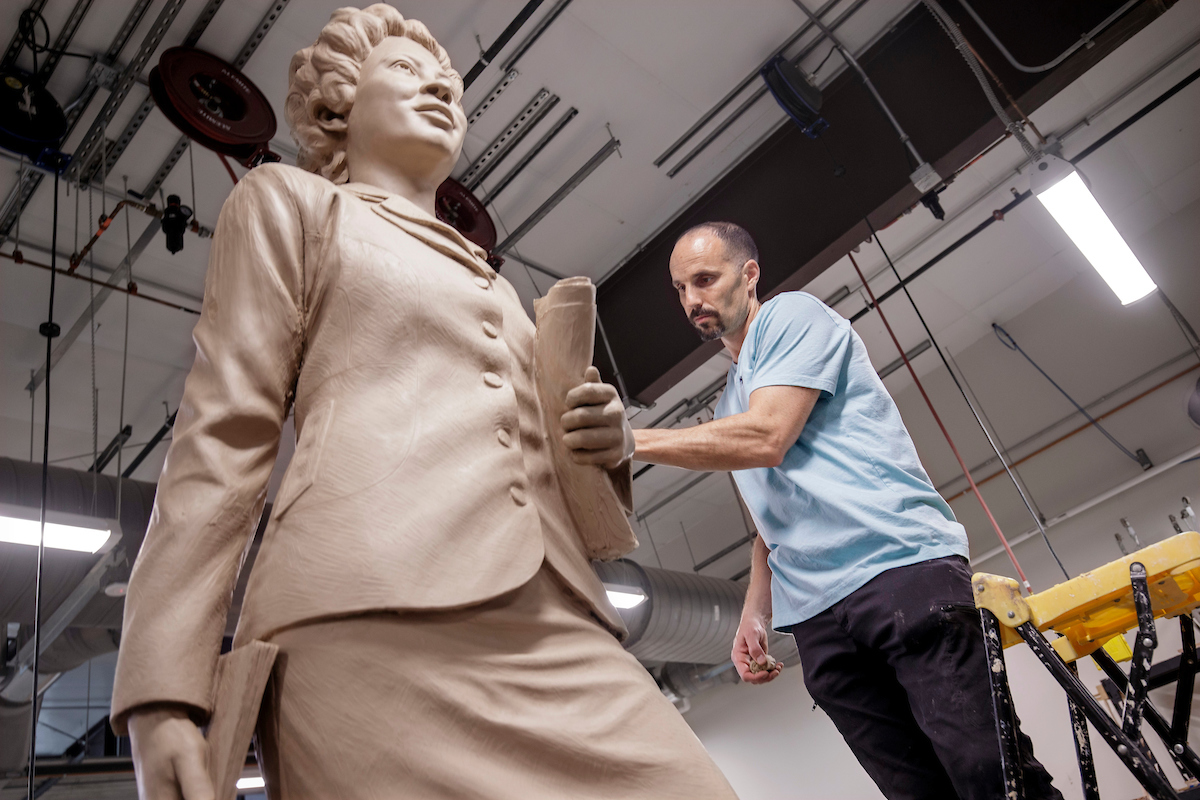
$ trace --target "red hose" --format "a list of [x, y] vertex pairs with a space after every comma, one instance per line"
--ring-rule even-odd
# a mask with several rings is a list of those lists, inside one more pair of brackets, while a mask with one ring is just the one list
[[994, 530], [1007, 553], [1027, 593], [1032, 594], [1032, 589], [1015, 555], [977, 486], [957, 448], [931, 401], [878, 303], [864, 276], [851, 253], [847, 253], [851, 262], [891, 338], [898, 350], [916, 385], [955, 456], [976, 497], [986, 514]]

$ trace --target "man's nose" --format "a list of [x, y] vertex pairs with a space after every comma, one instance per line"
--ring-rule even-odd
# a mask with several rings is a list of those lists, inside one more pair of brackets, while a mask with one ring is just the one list
[[702, 301], [698, 293], [690, 286], [685, 288], [682, 297], [682, 301], [685, 311], [690, 312], [702, 305]]

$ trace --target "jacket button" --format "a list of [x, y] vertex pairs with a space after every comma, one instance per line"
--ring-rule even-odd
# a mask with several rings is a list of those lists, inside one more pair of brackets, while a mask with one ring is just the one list
[[484, 382], [490, 387], [495, 388], [499, 388], [503, 386], [503, 379], [498, 374], [491, 372], [485, 372], [483, 375]]
[[510, 494], [514, 502], [519, 506], [523, 506], [527, 504], [528, 500], [524, 491], [520, 487], [514, 486], [510, 488]]
[[501, 428], [497, 432], [497, 439], [500, 444], [506, 448], [511, 446], [512, 442], [511, 436], [506, 429]]
[[477, 276], [473, 279], [476, 285], [483, 289], [490, 289], [491, 285], [490, 281], [486, 278], [482, 276]]
[[489, 338], [497, 338], [499, 334], [498, 330], [492, 323], [485, 321], [482, 324], [482, 330]]

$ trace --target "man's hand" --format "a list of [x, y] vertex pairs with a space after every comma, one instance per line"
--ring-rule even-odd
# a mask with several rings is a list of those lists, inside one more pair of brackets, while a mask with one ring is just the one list
[[599, 371], [593, 366], [585, 371], [584, 382], [569, 392], [566, 397], [567, 411], [560, 420], [565, 432], [564, 441], [576, 463], [597, 465], [612, 470], [632, 457], [634, 450], [633, 432], [626, 418], [623, 404], [614, 386], [600, 382]]
[[129, 716], [128, 725], [138, 789], [139, 800], [215, 800], [215, 793], [208, 774], [208, 745], [198, 727], [189, 717], [183, 706], [155, 705], [136, 710]]
[[761, 684], [769, 682], [779, 675], [783, 664], [775, 661], [767, 653], [767, 631], [765, 621], [754, 615], [743, 615], [735, 637], [731, 658], [739, 675], [744, 682], [752, 684]]

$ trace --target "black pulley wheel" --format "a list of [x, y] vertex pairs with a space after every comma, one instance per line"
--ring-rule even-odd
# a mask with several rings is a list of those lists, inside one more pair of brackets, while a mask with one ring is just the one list
[[438, 219], [452, 226], [471, 242], [480, 246], [490, 254], [497, 243], [497, 235], [495, 226], [484, 206], [470, 191], [459, 182], [448, 178], [438, 188], [436, 194], [435, 209]]
[[275, 115], [267, 99], [253, 83], [230, 64], [202, 50], [188, 47], [172, 47], [163, 52], [158, 64], [150, 73], [149, 85], [156, 104], [177, 127], [195, 141], [217, 152], [242, 160], [249, 158], [274, 136], [277, 128]]
[[28, 75], [13, 69], [0, 70], [0, 147], [36, 160], [45, 149], [58, 147], [67, 130], [68, 124], [62, 109], [52, 95]]

